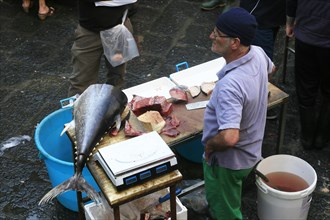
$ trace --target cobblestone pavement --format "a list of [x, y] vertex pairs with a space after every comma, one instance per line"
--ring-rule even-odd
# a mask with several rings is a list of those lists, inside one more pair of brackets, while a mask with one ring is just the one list
[[[73, 42], [73, 33], [77, 23], [77, 11], [74, 0], [47, 1], [48, 4], [56, 8], [55, 15], [42, 22], [38, 20], [36, 7], [32, 9], [29, 14], [23, 13], [20, 0], [0, 0], [0, 69], [1, 73], [0, 88], [0, 101], [1, 105], [0, 118], [0, 154], [0, 219], [75, 219], [78, 215], [62, 207], [56, 200], [45, 206], [38, 206], [38, 201], [51, 187], [46, 167], [43, 162], [38, 156], [38, 151], [33, 139], [36, 125], [49, 114], [60, 108], [59, 100], [66, 98], [68, 86], [68, 78], [72, 70], [70, 49]], [[211, 44], [208, 37], [218, 13], [221, 9], [206, 12], [199, 9], [202, 0], [139, 0], [137, 11], [132, 20], [141, 51], [141, 56], [129, 62], [126, 78], [126, 88], [164, 76], [168, 76], [175, 71], [175, 64], [187, 61], [191, 67], [218, 57], [210, 51]], [[282, 29], [276, 47], [275, 62], [279, 69], [274, 81], [275, 84], [290, 95], [288, 107], [285, 137], [281, 153], [289, 154], [302, 158], [315, 168], [318, 178], [309, 214], [309, 219], [325, 220], [330, 218], [329, 174], [330, 170], [330, 147], [317, 151], [304, 151], [300, 145], [298, 116], [293, 77], [293, 55], [289, 56], [287, 80], [285, 84], [281, 82], [284, 35]], [[242, 210], [245, 219], [257, 219], [256, 195], [257, 189], [252, 174], [244, 185]], [[278, 120], [268, 120], [266, 130], [263, 152], [264, 157], [275, 154]], [[181, 171], [185, 180], [202, 179], [201, 165], [184, 160], [178, 156]], [[13, 137], [19, 137], [23, 135], [28, 135], [27, 139], [16, 146], [9, 149], [4, 149], [6, 141]], [[205, 213], [198, 214], [189, 208], [189, 219], [210, 219]], [[104, 67], [102, 65], [100, 82], [104, 82]]]

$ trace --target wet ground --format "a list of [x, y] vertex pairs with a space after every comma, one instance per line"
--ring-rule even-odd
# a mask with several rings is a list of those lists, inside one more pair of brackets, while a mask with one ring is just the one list
[[[43, 161], [38, 157], [38, 152], [33, 138], [36, 125], [49, 114], [60, 108], [59, 100], [66, 98], [69, 77], [72, 69], [70, 62], [70, 51], [73, 41], [73, 33], [77, 23], [77, 12], [74, 1], [47, 1], [48, 4], [56, 8], [55, 15], [44, 22], [39, 21], [37, 17], [37, 9], [33, 8], [29, 14], [23, 13], [20, 0], [0, 0], [0, 70], [1, 74], [0, 85], [0, 144], [0, 219], [75, 219], [77, 214], [66, 209], [56, 201], [42, 207], [38, 206], [38, 201], [51, 187], [46, 168]], [[208, 61], [217, 57], [210, 50], [211, 43], [208, 37], [220, 9], [207, 12], [201, 11], [199, 7], [202, 0], [139, 0], [137, 12], [132, 18], [136, 37], [139, 41], [141, 56], [129, 62], [126, 78], [126, 88], [164, 76], [168, 76], [175, 71], [175, 64], [186, 61], [192, 66]], [[306, 151], [300, 146], [298, 116], [293, 77], [293, 55], [289, 56], [288, 69], [286, 83], [282, 83], [282, 63], [284, 39], [283, 30], [281, 30], [276, 47], [275, 63], [280, 67], [273, 83], [290, 95], [288, 106], [285, 138], [281, 153], [293, 155], [303, 159], [313, 166], [317, 173], [318, 179], [309, 214], [309, 219], [323, 220], [330, 219], [330, 195], [328, 191], [330, 187], [330, 147], [317, 151]], [[245, 219], [257, 219], [256, 200], [257, 189], [254, 183], [254, 177], [250, 176], [244, 185], [242, 211]], [[266, 130], [263, 152], [264, 157], [275, 154], [278, 120], [268, 120]], [[187, 181], [202, 178], [201, 165], [187, 161], [178, 157], [181, 171]], [[189, 209], [189, 219], [209, 219], [205, 214], [197, 215], [193, 210]], [[102, 66], [100, 82], [104, 82], [104, 66]], [[17, 144], [13, 142], [13, 137], [17, 140]]]

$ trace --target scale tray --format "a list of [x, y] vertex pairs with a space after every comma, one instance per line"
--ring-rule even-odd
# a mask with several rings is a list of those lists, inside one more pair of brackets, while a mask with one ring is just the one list
[[153, 131], [130, 139], [101, 148], [94, 156], [94, 160], [102, 167], [112, 182], [118, 190], [124, 189], [151, 179], [177, 169], [177, 160], [174, 153], [156, 131]]

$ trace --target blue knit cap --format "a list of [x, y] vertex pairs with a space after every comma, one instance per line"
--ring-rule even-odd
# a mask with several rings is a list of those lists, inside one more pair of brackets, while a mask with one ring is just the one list
[[216, 23], [216, 27], [222, 32], [227, 35], [233, 37], [237, 38], [236, 37], [240, 39], [241, 44], [247, 46], [251, 45], [252, 40], [254, 39], [256, 30], [257, 24], [255, 17], [253, 15], [249, 14], [249, 12], [242, 8], [238, 7], [234, 7], [228, 11], [220, 15], [219, 15], [218, 19]]

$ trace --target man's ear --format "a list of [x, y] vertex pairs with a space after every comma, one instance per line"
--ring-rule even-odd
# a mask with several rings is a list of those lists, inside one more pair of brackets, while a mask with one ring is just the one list
[[238, 38], [231, 38], [231, 47], [233, 50], [237, 50], [241, 44], [240, 41], [240, 39]]

